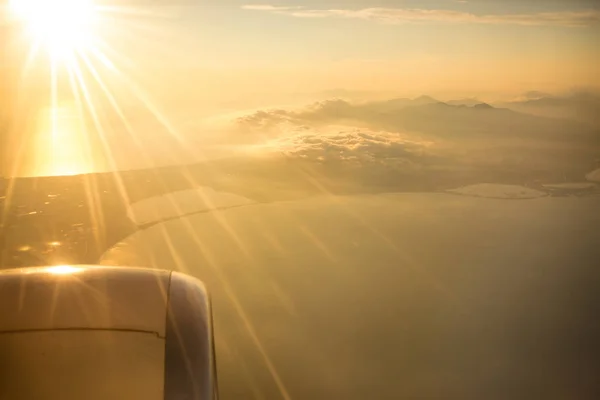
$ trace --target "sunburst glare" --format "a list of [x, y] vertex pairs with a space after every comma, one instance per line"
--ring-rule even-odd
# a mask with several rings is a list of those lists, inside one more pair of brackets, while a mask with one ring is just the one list
[[92, 0], [11, 0], [10, 6], [17, 18], [21, 19], [33, 41], [37, 42], [49, 52], [52, 58], [61, 58], [67, 56], [74, 51], [83, 50], [92, 45], [93, 34], [97, 20], [98, 15], [96, 7]]
[[23, 157], [16, 156], [8, 167], [12, 170], [11, 175], [22, 176], [72, 175], [93, 172], [121, 170], [113, 144], [119, 135], [126, 134], [141, 156], [146, 155], [137, 133], [131, 127], [125, 103], [130, 107], [132, 98], [138, 103], [136, 110], [143, 109], [170, 135], [178, 139], [174, 129], [136, 81], [136, 63], [124, 54], [123, 44], [127, 38], [136, 42], [129, 47], [142, 47], [149, 31], [160, 32], [160, 13], [149, 13], [140, 8], [101, 4], [103, 0], [8, 0], [16, 45], [12, 46], [19, 76], [15, 96], [19, 105], [15, 113], [21, 122], [13, 127], [14, 147], [22, 150]]
[[[170, 7], [153, 7], [149, 3], [134, 5], [129, 2], [116, 4], [108, 0], [7, 0], [8, 8], [2, 8], [2, 25], [6, 47], [1, 84], [6, 107], [0, 107], [2, 125], [6, 114], [6, 133], [0, 137], [0, 175], [11, 178], [77, 175], [84, 175], [81, 180], [73, 178], [83, 188], [84, 200], [79, 199], [76, 208], [84, 213], [94, 227], [87, 232], [92, 238], [78, 257], [88, 257], [106, 246], [106, 198], [114, 196], [110, 207], [120, 207], [130, 202], [130, 194], [124, 182], [122, 170], [131, 169], [131, 153], [144, 160], [146, 168], [151, 168], [161, 163], [156, 158], [177, 159], [173, 154], [188, 154], [189, 150], [175, 128], [152, 98], [150, 89], [142, 84], [149, 59], [161, 57], [161, 53], [169, 50], [156, 45], [152, 38], [169, 36], [175, 26], [170, 20], [181, 12]], [[61, 222], [55, 225], [47, 240], [60, 239], [64, 245], [38, 251], [27, 251], [28, 256], [51, 264], [71, 262], [63, 255], [79, 244], [66, 239], [82, 234], [75, 225], [67, 227]], [[15, 185], [8, 186], [0, 223], [8, 217], [16, 195]], [[159, 156], [150, 152], [156, 136], [174, 145], [169, 148], [162, 148]], [[48, 209], [58, 207], [47, 202], [42, 206]], [[98, 177], [93, 173], [111, 173]], [[19, 243], [17, 249], [30, 244]], [[45, 211], [35, 210], [36, 215]]]

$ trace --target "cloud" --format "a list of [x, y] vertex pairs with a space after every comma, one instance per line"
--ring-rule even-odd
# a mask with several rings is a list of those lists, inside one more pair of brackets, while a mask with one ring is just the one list
[[376, 22], [393, 24], [438, 22], [445, 23], [464, 23], [498, 25], [545, 26], [583, 27], [600, 24], [600, 10], [577, 11], [547, 12], [524, 14], [490, 14], [482, 15], [459, 11], [438, 9], [381, 8], [349, 9], [308, 9], [300, 6], [290, 7], [283, 7], [268, 5], [246, 5], [241, 8], [248, 10], [264, 11], [301, 18], [343, 18], [368, 20]]
[[[258, 111], [238, 119], [236, 123], [250, 138], [251, 134], [274, 137], [280, 136], [284, 132], [297, 132], [307, 128], [316, 128], [323, 129], [330, 126], [348, 126], [413, 135], [417, 134], [437, 141], [454, 142], [474, 141], [499, 142], [524, 142], [580, 146], [598, 146], [600, 137], [591, 127], [567, 118], [561, 119], [549, 118], [516, 111], [506, 108], [496, 108], [483, 103], [470, 106], [447, 104], [426, 96], [410, 100], [402, 98], [358, 103], [353, 103], [340, 99], [335, 99], [318, 102], [303, 108], [289, 110], [279, 109]], [[578, 132], [577, 136], [571, 133]]]
[[250, 114], [242, 116], [236, 119], [237, 124], [242, 127], [258, 129], [267, 129], [287, 123], [295, 124], [299, 123], [297, 118], [294, 117], [294, 112], [281, 109], [275, 109], [271, 110], [260, 110]]
[[286, 11], [298, 9], [300, 9], [303, 7], [297, 6], [293, 7], [285, 6], [262, 5], [245, 5], [241, 7], [243, 8], [242, 9], [250, 10], [263, 11], [271, 11], [275, 12], [280, 11]]
[[327, 99], [329, 100], [320, 101], [299, 109], [289, 110], [282, 109], [260, 110], [251, 114], [246, 115], [237, 119], [237, 124], [240, 126], [253, 129], [267, 130], [276, 127], [280, 127], [284, 125], [290, 126], [294, 126], [301, 129], [307, 125], [331, 124], [346, 121], [363, 121], [369, 118], [373, 113], [378, 114], [385, 109], [384, 102], [376, 102], [360, 104], [354, 104], [342, 99]]
[[486, 179], [493, 179], [501, 171], [521, 171], [524, 175], [534, 171], [554, 172], [587, 167], [600, 148], [600, 138], [597, 133], [571, 121], [540, 117], [488, 106], [453, 106], [425, 96], [415, 99], [396, 99], [358, 103], [335, 99], [314, 103], [303, 108], [260, 110], [236, 119], [232, 141], [242, 141], [259, 154], [282, 154], [289, 158], [320, 164], [328, 171], [346, 171], [347, 176], [356, 175], [357, 179], [381, 181], [409, 171], [418, 175], [429, 172], [443, 174], [452, 171], [476, 170], [487, 171]]
[[375, 103], [353, 104], [341, 99], [332, 99], [314, 103], [305, 107], [293, 110], [278, 109], [260, 110], [237, 119], [236, 123], [245, 134], [256, 133], [262, 137], [257, 148], [261, 151], [282, 153], [289, 157], [323, 161], [338, 161], [363, 163], [381, 163], [414, 161], [430, 153], [431, 148], [435, 145], [433, 140], [425, 139], [420, 135], [400, 130], [389, 131], [371, 126], [363, 121], [374, 113], [378, 114], [384, 103]]
[[317, 130], [307, 130], [303, 133], [277, 138], [261, 146], [261, 150], [283, 154], [288, 157], [329, 163], [334, 162], [341, 162], [363, 167], [369, 165], [384, 165], [390, 167], [415, 167], [426, 162], [432, 162], [436, 159], [432, 150], [434, 146], [433, 142], [413, 140], [394, 133], [364, 129], [347, 129], [327, 134]]

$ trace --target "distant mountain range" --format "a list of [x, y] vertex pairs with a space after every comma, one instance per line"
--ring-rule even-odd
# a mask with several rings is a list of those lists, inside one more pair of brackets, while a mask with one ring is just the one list
[[443, 105], [461, 107], [475, 107], [479, 109], [486, 108], [493, 108], [490, 105], [473, 98], [467, 99], [456, 100], [445, 102], [436, 99], [430, 96], [424, 95], [413, 99], [405, 98], [399, 98], [381, 101], [370, 102], [362, 106], [381, 112], [394, 112], [399, 111], [408, 107], [413, 107], [435, 105]]
[[510, 102], [498, 103], [496, 106], [509, 108], [516, 111], [541, 116], [553, 118], [565, 118], [584, 123], [595, 128], [600, 129], [600, 95], [589, 92], [582, 92], [559, 96], [550, 95], [538, 92], [529, 92], [524, 97]]
[[[341, 123], [355, 121], [374, 129], [379, 129], [394, 132], [418, 132], [451, 139], [483, 138], [488, 139], [504, 139], [508, 138], [541, 140], [553, 142], [559, 141], [597, 144], [600, 140], [600, 133], [594, 127], [575, 119], [555, 115], [549, 116], [526, 112], [519, 109], [495, 106], [472, 99], [466, 99], [442, 102], [429, 96], [422, 96], [414, 99], [401, 98], [363, 103], [352, 103], [338, 99], [316, 103], [300, 111], [292, 111], [278, 110], [270, 114], [270, 118], [276, 119], [284, 116], [293, 120], [300, 124], [307, 122], [320, 124]], [[537, 99], [530, 102], [569, 104], [566, 100]]]
[[443, 102], [427, 95], [421, 96], [413, 99], [405, 98], [399, 98], [383, 101], [369, 102], [368, 107], [383, 112], [393, 112], [409, 106], [422, 106], [432, 104], [443, 103], [451, 106], [485, 108], [503, 108], [512, 110], [520, 113], [556, 119], [567, 119], [584, 124], [591, 128], [600, 129], [600, 94], [592, 92], [578, 92], [562, 95], [554, 95], [538, 91], [529, 91], [511, 101], [497, 102], [488, 104], [476, 98], [471, 97], [451, 100]]
[[475, 98], [466, 98], [462, 99], [452, 100], [446, 102], [447, 104], [457, 106], [464, 106], [471, 107], [482, 103], [481, 101]]
[[[538, 91], [532, 91], [526, 92], [510, 101], [501, 101], [486, 103], [475, 97], [458, 98], [446, 101], [441, 101], [433, 97], [426, 95], [414, 98], [395, 98], [383, 100], [381, 92], [378, 96], [368, 92], [356, 92], [339, 89], [320, 93], [328, 98], [335, 98], [342, 102], [349, 101], [353, 103], [363, 101], [360, 108], [363, 112], [368, 109], [379, 112], [394, 112], [409, 106], [420, 106], [439, 103], [444, 103], [451, 106], [472, 107], [479, 109], [495, 107], [509, 109], [520, 113], [556, 119], [567, 119], [584, 124], [589, 128], [600, 129], [600, 93], [589, 91], [582, 91], [559, 95]], [[353, 107], [351, 112], [358, 112], [357, 108]]]
[[388, 130], [403, 130], [433, 134], [437, 136], [449, 138], [502, 138], [531, 139], [549, 141], [583, 141], [589, 143], [600, 140], [600, 136], [591, 128], [579, 122], [566, 119], [551, 118], [521, 112], [506, 108], [498, 108], [485, 103], [477, 103], [471, 106], [463, 105], [453, 105], [441, 102], [429, 103], [430, 104], [408, 106], [391, 112], [387, 111], [380, 113], [372, 119], [380, 128]]

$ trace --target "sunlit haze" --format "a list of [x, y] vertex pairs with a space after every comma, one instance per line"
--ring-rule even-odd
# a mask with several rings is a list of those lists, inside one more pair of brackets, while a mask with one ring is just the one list
[[[133, 391], [121, 393], [119, 385], [106, 384], [88, 399], [148, 399], [147, 390], [162, 396], [163, 376], [207, 391], [210, 385], [167, 371], [178, 351], [192, 347], [168, 344], [169, 338], [198, 338], [185, 329], [212, 326], [208, 312], [195, 313], [202, 323], [187, 320], [170, 301], [188, 303], [191, 297], [213, 307], [218, 384], [222, 400], [506, 399], [517, 400], [598, 400], [600, 360], [592, 349], [598, 346], [600, 289], [600, 0], [0, 0], [0, 300], [20, 307], [0, 321], [0, 399], [43, 399], [45, 387], [53, 387], [61, 400], [71, 400], [63, 391], [89, 391], [86, 382], [105, 382], [85, 373], [97, 367]], [[153, 312], [152, 308], [98, 312], [104, 332], [83, 331], [88, 341], [51, 341], [79, 334], [55, 304], [69, 302], [67, 309], [87, 314], [93, 299], [112, 304], [113, 283], [142, 305], [136, 273], [114, 281], [93, 274], [93, 287], [84, 282], [87, 271], [71, 265], [109, 265], [120, 276], [122, 266], [156, 268], [191, 275], [204, 283], [212, 301], [161, 287], [157, 327], [138, 332], [138, 317]], [[31, 275], [32, 283], [3, 279], [3, 268], [54, 266], [49, 272], [66, 276]], [[53, 299], [49, 318], [36, 308], [42, 291]], [[25, 331], [14, 324], [24, 320], [21, 306], [36, 315]], [[129, 336], [136, 346], [114, 347], [121, 335]], [[68, 325], [58, 334], [47, 328], [57, 320]], [[75, 379], [59, 366], [63, 362], [77, 367]], [[90, 300], [69, 304], [85, 290]], [[52, 278], [61, 285], [46, 288], [44, 278]], [[143, 337], [158, 351], [148, 353]], [[187, 321], [180, 333], [175, 320]], [[146, 379], [146, 366], [157, 374]]]
[[[531, 90], [554, 93], [600, 87], [596, 72], [600, 58], [595, 39], [598, 33], [598, 9], [592, 1], [514, 2], [403, 1], [345, 2], [254, 4], [238, 1], [192, 3], [181, 0], [162, 5], [155, 2], [133, 1], [116, 3], [99, 0], [10, 0], [10, 35], [13, 47], [11, 58], [21, 82], [12, 95], [21, 100], [14, 132], [8, 146], [28, 154], [8, 162], [11, 175], [46, 175], [137, 168], [198, 160], [223, 155], [223, 144], [238, 146], [237, 140], [224, 133], [223, 123], [227, 115], [261, 107], [304, 104], [329, 97], [349, 96], [359, 100], [430, 95], [444, 101], [467, 96], [490, 102], [514, 99]], [[64, 103], [81, 115], [78, 128], [74, 121], [64, 123]], [[22, 126], [32, 113], [46, 119], [35, 124], [38, 133]], [[46, 155], [24, 151], [58, 141], [62, 144], [49, 146]], [[74, 162], [83, 153], [87, 162]]]

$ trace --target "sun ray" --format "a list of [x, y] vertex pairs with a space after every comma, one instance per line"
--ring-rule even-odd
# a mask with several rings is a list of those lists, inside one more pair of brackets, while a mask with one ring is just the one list
[[[30, 90], [32, 96], [46, 90], [43, 83], [29, 81], [33, 71], [37, 80], [47, 71], [50, 78], [48, 84], [50, 117], [47, 126], [47, 135], [42, 139], [55, 144], [48, 147], [46, 152], [37, 156], [46, 158], [44, 165], [50, 169], [41, 170], [26, 163], [20, 164], [16, 157], [12, 157], [10, 168], [19, 167], [12, 175], [54, 175], [64, 173], [63, 168], [52, 168], [53, 162], [60, 163], [59, 156], [70, 144], [58, 143], [61, 127], [58, 122], [57, 107], [69, 94], [64, 92], [60, 82], [63, 69], [70, 75], [75, 71], [75, 84], [71, 81], [71, 92], [76, 85], [81, 91], [91, 124], [98, 129], [110, 115], [115, 114], [123, 125], [134, 145], [144, 153], [144, 165], [150, 162], [149, 155], [143, 148], [143, 142], [128, 119], [119, 99], [120, 91], [129, 96], [152, 115], [162, 129], [175, 139], [177, 150], [172, 151], [171, 158], [176, 161], [175, 153], [186, 152], [189, 147], [168, 118], [150, 98], [149, 94], [134, 79], [141, 71], [134, 61], [125, 56], [126, 52], [122, 45], [150, 46], [149, 36], [163, 37], [169, 34], [167, 29], [161, 29], [160, 21], [168, 21], [180, 15], [176, 7], [158, 7], [108, 3], [98, 0], [8, 0], [14, 28], [11, 35], [17, 54], [23, 48], [25, 52], [21, 58], [21, 81], [25, 82], [16, 94]], [[102, 159], [110, 171], [120, 169], [109, 143], [102, 139], [103, 155], [96, 148], [89, 160]], [[112, 111], [100, 107], [100, 115], [90, 110], [104, 101], [108, 103]], [[22, 109], [32, 109], [32, 103], [22, 98]], [[103, 128], [99, 128], [99, 134], [104, 138]], [[62, 149], [59, 153], [53, 154], [58, 146]], [[73, 142], [72, 151], [77, 151]], [[36, 135], [45, 135], [44, 131]], [[88, 80], [94, 81], [92, 86]], [[126, 73], [122, 67], [127, 67]]]
[[[113, 168], [113, 174], [120, 194], [124, 200], [128, 203], [128, 197], [119, 173], [117, 171], [110, 149], [104, 135], [103, 127], [92, 100], [90, 92], [77, 62], [75, 62], [72, 67], [73, 72], [80, 91], [83, 96], [84, 103], [92, 118], [96, 133], [99, 135], [104, 152], [109, 159], [110, 166]], [[99, 219], [97, 227], [98, 235], [104, 230], [105, 223], [103, 214], [102, 213], [99, 199], [97, 198]], [[98, 196], [98, 191], [95, 187], [91, 196]], [[97, 235], [97, 240], [105, 239], [98, 236]]]
[[[127, 108], [130, 101], [149, 114], [175, 146], [171, 152], [164, 154], [176, 160], [175, 154], [181, 154], [185, 157], [203, 157], [190, 151], [185, 139], [137, 79], [141, 71], [129, 54], [124, 51], [124, 40], [138, 45], [151, 36], [167, 35], [151, 19], [170, 19], [172, 11], [115, 5], [109, 6], [94, 4], [94, 0], [9, 0], [13, 11], [21, 19], [18, 51], [22, 51], [20, 77], [22, 84], [17, 93], [18, 107], [30, 114], [38, 105], [31, 105], [30, 98], [37, 95], [44, 103], [41, 107], [49, 109], [42, 132], [32, 132], [36, 136], [26, 140], [17, 136], [15, 154], [27, 154], [32, 143], [40, 149], [43, 161], [34, 160], [35, 166], [30, 166], [16, 158], [10, 166], [14, 171], [10, 175], [55, 175], [69, 173], [110, 172], [118, 196], [124, 205], [131, 202], [122, 174], [118, 172], [122, 167], [119, 152], [114, 150], [113, 117], [125, 132], [125, 136], [141, 156], [140, 160], [152, 168], [159, 164], [146, 149], [141, 132], [136, 130]], [[103, 180], [87, 174], [82, 180], [84, 195], [92, 228], [90, 244], [99, 248], [104, 244], [107, 224], [101, 193]], [[250, 258], [250, 253], [222, 215], [217, 217], [218, 221], [240, 250]], [[62, 107], [72, 102], [77, 119], [65, 122]], [[198, 185], [190, 174], [184, 177], [193, 188]], [[10, 201], [12, 186], [9, 180], [6, 204]], [[69, 165], [77, 158], [82, 162], [79, 166]], [[18, 118], [20, 125], [30, 118]], [[28, 40], [28, 47], [23, 47], [24, 39]], [[2, 214], [6, 214], [9, 207], [5, 207]], [[211, 199], [202, 199], [208, 204]]]
[[92, 98], [89, 88], [84, 79], [79, 63], [75, 61], [76, 67], [73, 69], [75, 73], [79, 87], [83, 93], [83, 97], [92, 117], [94, 127], [100, 138], [106, 157], [107, 157], [118, 187], [120, 193], [125, 201], [129, 203], [129, 199], [118, 171], [118, 167], [112, 154], [111, 147], [107, 140], [103, 125], [95, 107]]
[[142, 157], [145, 165], [152, 166], [153, 162], [145, 150], [142, 142], [126, 115], [124, 111], [111, 91], [107, 86], [96, 69], [88, 58], [84, 57], [86, 65], [94, 77], [97, 83], [121, 122], [122, 122], [128, 135], [132, 138]]
[[[265, 365], [277, 387], [282, 398], [286, 400], [291, 400], [292, 398], [287, 387], [262, 341], [248, 313], [244, 307], [232, 285], [228, 276], [222, 269], [217, 261], [216, 257], [206, 244], [202, 242], [189, 219], [183, 219], [182, 223], [187, 232], [193, 240], [201, 257], [206, 260], [208, 267], [212, 270], [239, 317], [246, 331], [259, 353]], [[166, 229], [165, 225], [161, 225], [162, 229]]]
[[[88, 204], [88, 213], [92, 222], [92, 226], [97, 227], [101, 226], [101, 222], [103, 219], [102, 210], [99, 204], [99, 200], [97, 195], [98, 191], [94, 181], [89, 175], [84, 178], [85, 193]], [[86, 133], [85, 125], [83, 121], [84, 111], [84, 105], [72, 70], [68, 67], [68, 76], [70, 84], [75, 100], [78, 111], [81, 117], [80, 121], [82, 132]], [[91, 157], [91, 145], [87, 134], [84, 134], [85, 146], [85, 150], [88, 157]], [[99, 229], [94, 229], [92, 233], [97, 247], [101, 244], [101, 239]]]
[[[58, 97], [57, 89], [58, 81], [57, 61], [55, 57], [51, 57], [50, 73], [51, 77], [51, 135], [52, 149], [53, 153], [56, 145], [57, 129], [57, 119]], [[55, 154], [52, 154], [54, 158]]]
[[[120, 173], [117, 170], [116, 164], [112, 155], [110, 147], [105, 138], [104, 129], [91, 98], [88, 87], [82, 77], [81, 71], [78, 67], [80, 64], [76, 63], [76, 67], [72, 69], [74, 73], [78, 87], [83, 96], [84, 103], [92, 117], [96, 133], [98, 134], [102, 145], [107, 156], [112, 170], [112, 176], [117, 187], [118, 193], [125, 204], [129, 203], [129, 197]], [[102, 247], [106, 238], [103, 234], [106, 227], [106, 223], [104, 214], [102, 210], [102, 203], [99, 197], [99, 191], [97, 183], [93, 177], [89, 176], [86, 180], [86, 195], [90, 204], [88, 204], [94, 223], [95, 230], [94, 235], [98, 249]]]
[[37, 41], [32, 44], [29, 50], [26, 58], [24, 64], [21, 74], [20, 79], [21, 82], [26, 79], [27, 75], [31, 70], [34, 62], [37, 56], [41, 50], [41, 44]]

